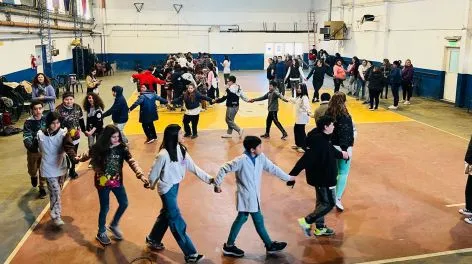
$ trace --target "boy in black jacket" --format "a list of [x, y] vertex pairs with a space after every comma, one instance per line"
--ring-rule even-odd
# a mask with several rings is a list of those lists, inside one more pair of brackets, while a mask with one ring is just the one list
[[46, 196], [46, 192], [45, 188], [46, 184], [46, 179], [42, 177], [40, 173], [41, 155], [38, 148], [38, 140], [37, 135], [38, 131], [46, 128], [45, 116], [43, 116], [43, 104], [41, 101], [33, 100], [30, 105], [32, 116], [27, 119], [24, 124], [23, 133], [23, 141], [24, 145], [27, 150], [27, 166], [29, 175], [31, 179], [31, 183], [33, 187], [38, 187], [38, 179], [39, 181], [39, 198], [44, 199]]
[[[348, 152], [336, 150], [330, 141], [330, 136], [333, 132], [334, 128], [334, 119], [326, 115], [319, 118], [316, 123], [317, 127], [308, 133], [306, 140], [307, 149], [305, 153], [296, 164], [289, 175], [296, 176], [303, 170], [305, 170], [307, 183], [315, 187], [316, 193], [316, 206], [315, 211], [303, 218], [298, 219], [299, 224], [307, 237], [311, 236], [311, 225], [315, 223], [314, 235], [319, 236], [329, 236], [334, 234], [334, 230], [327, 227], [324, 222], [324, 216], [329, 213], [335, 205], [336, 201], [337, 165], [336, 159], [349, 159]], [[287, 185], [293, 185], [293, 181]]]

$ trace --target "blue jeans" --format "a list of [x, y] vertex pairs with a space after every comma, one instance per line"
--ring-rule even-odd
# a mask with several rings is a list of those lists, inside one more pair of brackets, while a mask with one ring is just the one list
[[125, 186], [121, 186], [116, 188], [104, 188], [98, 189], [98, 192], [100, 204], [100, 209], [98, 223], [98, 232], [103, 233], [107, 231], [105, 226], [106, 222], [106, 217], [108, 213], [109, 209], [109, 195], [111, 190], [117, 199], [119, 206], [116, 212], [110, 225], [113, 226], [118, 226], [120, 219], [128, 206], [128, 201], [126, 191], [124, 187]]
[[233, 224], [227, 241], [227, 245], [234, 245], [236, 239], [243, 225], [247, 220], [250, 213], [257, 232], [263, 241], [267, 249], [272, 244], [272, 240], [270, 238], [264, 225], [263, 215], [260, 210], [257, 212], [239, 212]]
[[197, 253], [197, 252], [190, 238], [186, 232], [186, 224], [184, 220], [181, 215], [177, 202], [177, 198], [178, 194], [179, 184], [175, 184], [168, 192], [160, 196], [162, 201], [163, 206], [157, 219], [148, 237], [153, 241], [160, 244], [161, 240], [169, 227], [176, 241], [183, 252], [185, 256], [189, 256]]

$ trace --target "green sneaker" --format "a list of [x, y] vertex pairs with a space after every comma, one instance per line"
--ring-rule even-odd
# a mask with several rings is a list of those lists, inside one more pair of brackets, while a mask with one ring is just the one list
[[330, 236], [335, 234], [335, 231], [332, 229], [325, 226], [326, 227], [320, 228], [315, 228], [314, 233], [317, 236]]
[[302, 229], [303, 232], [306, 237], [310, 237], [311, 235], [311, 225], [306, 222], [305, 218], [299, 218], [298, 221], [298, 223]]

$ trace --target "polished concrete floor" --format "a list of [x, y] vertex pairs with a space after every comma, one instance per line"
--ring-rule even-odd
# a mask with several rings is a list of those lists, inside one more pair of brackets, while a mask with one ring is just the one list
[[[395, 112], [384, 110], [371, 112], [351, 98], [347, 104], [359, 130], [348, 187], [344, 199], [346, 211], [340, 214], [333, 211], [327, 218], [327, 223], [338, 233], [332, 238], [304, 238], [295, 220], [314, 209], [314, 191], [306, 185], [303, 174], [293, 190], [273, 176], [265, 175], [263, 182], [262, 203], [267, 229], [274, 240], [287, 241], [289, 245], [284, 252], [275, 256], [266, 257], [263, 245], [249, 220], [244, 227], [236, 243], [246, 251], [246, 258], [236, 260], [221, 256], [221, 249], [236, 214], [234, 196], [234, 177], [227, 176], [222, 195], [213, 193], [212, 188], [200, 182], [192, 175], [187, 175], [180, 190], [179, 201], [183, 215], [188, 225], [188, 231], [198, 249], [208, 257], [204, 263], [354, 263], [391, 259], [472, 247], [472, 230], [457, 212], [458, 207], [445, 206], [462, 203], [465, 180], [463, 173], [463, 158], [472, 126], [472, 115], [444, 103], [415, 98], [410, 106], [406, 106]], [[129, 169], [125, 169], [127, 179], [126, 184], [130, 205], [121, 223], [126, 239], [103, 249], [95, 240], [98, 211], [98, 199], [92, 180], [92, 172], [82, 165], [79, 169], [80, 178], [67, 184], [63, 194], [63, 213], [66, 224], [61, 232], [53, 228], [47, 213], [16, 250], [12, 263], [128, 263], [140, 256], [148, 257], [155, 263], [183, 263], [183, 256], [169, 232], [164, 239], [167, 249], [162, 252], [151, 252], [145, 247], [144, 238], [151, 228], [161, 204], [156, 192], [143, 189], [141, 183], [133, 179]], [[0, 262], [6, 259], [47, 204], [47, 200], [36, 200], [36, 191], [31, 189], [26, 171], [25, 155], [20, 136], [0, 138], [0, 166], [5, 169], [2, 175], [0, 222]], [[217, 105], [201, 115], [199, 138], [185, 142], [193, 159], [205, 170], [214, 175], [221, 164], [243, 152], [240, 139], [220, 139], [225, 130], [224, 117], [224, 105]], [[131, 141], [131, 150], [144, 170], [149, 170], [160, 143], [145, 145], [136, 110], [132, 114], [126, 129]], [[265, 154], [286, 171], [290, 170], [300, 155], [290, 149], [293, 139], [292, 132], [288, 141], [279, 140], [280, 132], [273, 126], [270, 140], [264, 140], [263, 146]], [[264, 103], [243, 104], [236, 122], [247, 129], [247, 134], [261, 135], [265, 124], [266, 107]], [[129, 82], [129, 73], [119, 73], [112, 77], [105, 77], [101, 93], [108, 106], [113, 102], [108, 88], [117, 84], [125, 86], [125, 94], [131, 103], [135, 100], [134, 85]], [[235, 72], [242, 87], [252, 97], [260, 94], [268, 88], [262, 72]], [[470, 263], [471, 253], [457, 254], [399, 262], [412, 263]], [[159, 134], [168, 123], [181, 123], [181, 113], [169, 113], [162, 109], [157, 126]], [[280, 118], [287, 131], [292, 131], [293, 115], [292, 105], [281, 103]], [[112, 199], [111, 214], [116, 207], [116, 202]], [[328, 78], [325, 85], [330, 87], [332, 83]], [[81, 151], [86, 144], [83, 139]]]

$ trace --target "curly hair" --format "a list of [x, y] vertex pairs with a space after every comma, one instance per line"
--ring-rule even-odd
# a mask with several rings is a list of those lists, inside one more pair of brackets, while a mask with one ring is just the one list
[[88, 113], [91, 107], [92, 107], [89, 102], [88, 99], [89, 96], [92, 96], [94, 104], [95, 109], [97, 106], [103, 110], [104, 110], [105, 107], [103, 101], [98, 94], [91, 92], [85, 96], [85, 97], [83, 101], [83, 106], [84, 110]]
[[42, 73], [37, 73], [32, 82], [32, 86], [35, 87], [39, 87], [37, 86], [41, 83], [39, 83], [38, 78], [41, 74], [42, 75], [44, 76], [44, 85], [47, 86], [50, 84], [50, 80], [49, 79], [46, 75]]

